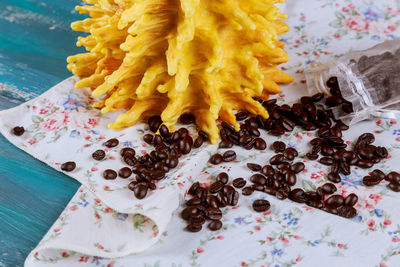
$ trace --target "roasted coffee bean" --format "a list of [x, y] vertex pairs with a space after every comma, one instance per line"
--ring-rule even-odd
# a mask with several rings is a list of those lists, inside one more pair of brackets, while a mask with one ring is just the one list
[[179, 149], [184, 155], [187, 154], [191, 151], [191, 147], [190, 143], [186, 140], [184, 139], [179, 142]]
[[291, 167], [290, 163], [286, 162], [284, 162], [279, 164], [278, 163], [277, 167], [281, 174], [286, 174], [289, 170], [290, 172], [290, 165]]
[[366, 176], [364, 177], [363, 178], [363, 184], [367, 186], [373, 186], [379, 184], [383, 179], [380, 178], [376, 176]]
[[72, 161], [68, 162], [66, 162], [62, 164], [61, 165], [61, 170], [66, 171], [64, 172], [69, 172], [73, 171], [76, 167], [76, 163]]
[[195, 206], [201, 204], [202, 201], [200, 201], [202, 200], [196, 197], [195, 197], [191, 199], [186, 202], [186, 205], [189, 206]]
[[143, 136], [143, 140], [148, 144], [152, 144], [153, 142], [153, 135], [151, 134], [146, 134]]
[[170, 169], [174, 168], [178, 165], [179, 161], [177, 157], [172, 155], [167, 159], [166, 159], [165, 163]]
[[339, 208], [339, 216], [347, 218], [352, 218], [356, 216], [357, 214], [357, 212], [355, 208], [350, 206], [341, 206], [343, 207]]
[[148, 182], [147, 184], [149, 189], [151, 190], [155, 190], [157, 188], [155, 183], [151, 182]]
[[341, 149], [337, 151], [333, 154], [333, 156], [334, 160], [338, 162], [341, 161], [345, 160], [344, 159], [344, 153], [346, 153], [346, 150], [345, 149]]
[[295, 159], [294, 158], [298, 156], [298, 153], [296, 149], [291, 147], [288, 148], [283, 151], [283, 153], [284, 157], [289, 160], [291, 161]]
[[373, 177], [376, 177], [380, 179], [381, 180], [385, 179], [386, 175], [380, 170], [378, 169], [376, 169], [372, 171], [370, 175]]
[[222, 190], [224, 186], [224, 184], [222, 182], [218, 181], [213, 183], [209, 186], [209, 192], [213, 194], [218, 192]]
[[337, 190], [336, 186], [334, 184], [330, 183], [325, 183], [325, 184], [321, 186], [321, 188], [325, 193], [326, 194], [332, 194], [336, 192]]
[[252, 141], [253, 138], [248, 134], [245, 134], [241, 136], [239, 140], [240, 145], [243, 146], [247, 145], [248, 144]]
[[324, 127], [320, 128], [317, 132], [317, 135], [322, 138], [323, 137], [327, 137], [331, 136], [331, 132], [329, 127]]
[[186, 230], [190, 232], [197, 232], [201, 231], [202, 227], [202, 224], [200, 223], [191, 223], [186, 226]]
[[214, 208], [210, 207], [206, 209], [205, 214], [206, 217], [211, 220], [218, 220], [222, 218], [222, 213], [220, 209], [218, 208]]
[[330, 172], [327, 177], [329, 181], [333, 182], [334, 183], [339, 183], [341, 182], [341, 178], [338, 173], [332, 172]]
[[198, 187], [196, 191], [195, 197], [196, 196], [202, 200], [202, 201], [206, 199], [207, 195], [207, 191], [206, 189], [202, 187]]
[[350, 175], [351, 173], [350, 165], [347, 163], [343, 161], [339, 163], [340, 171], [342, 173], [345, 175]]
[[304, 195], [307, 199], [316, 200], [320, 200], [320, 196], [317, 192], [313, 191], [308, 191], [304, 193]]
[[310, 143], [311, 145], [322, 144], [323, 140], [324, 139], [319, 138], [315, 138], [311, 140]]
[[296, 184], [297, 179], [295, 173], [291, 171], [288, 171], [286, 174], [286, 179], [285, 179], [287, 184], [290, 186], [292, 186]]
[[195, 122], [195, 117], [191, 114], [187, 113], [185, 113], [180, 116], [179, 121], [183, 124], [190, 124]]
[[219, 206], [218, 201], [216, 197], [217, 196], [212, 195], [208, 195], [206, 199], [206, 201], [209, 207], [218, 208]]
[[384, 147], [379, 146], [377, 147], [376, 148], [374, 152], [376, 155], [383, 159], [388, 157], [388, 152], [386, 148]]
[[248, 128], [247, 126], [247, 131], [250, 135], [254, 137], [258, 137], [260, 136], [260, 132], [259, 131], [256, 127], [250, 126]]
[[168, 143], [172, 144], [177, 142], [182, 139], [181, 138], [181, 137], [179, 132], [177, 131], [175, 131], [168, 139]]
[[288, 118], [284, 117], [283, 117], [281, 121], [280, 119], [280, 123], [283, 128], [284, 129], [289, 132], [293, 131], [295, 124], [293, 121]]
[[255, 149], [260, 150], [265, 150], [267, 146], [265, 140], [261, 138], [256, 138], [255, 140], [254, 147]]
[[216, 231], [222, 228], [223, 224], [220, 220], [212, 220], [208, 225], [207, 227], [212, 231]]
[[366, 145], [359, 149], [358, 152], [359, 156], [364, 159], [372, 160], [374, 156], [375, 146], [370, 145]]
[[259, 184], [264, 185], [268, 182], [267, 181], [266, 177], [261, 174], [255, 174], [250, 177], [250, 181], [256, 184]]
[[[189, 137], [189, 133], [188, 129], [184, 128], [180, 128], [179, 130], [178, 128], [178, 132], [180, 136], [181, 141], [182, 140], [185, 139], [188, 135]], [[202, 135], [200, 136], [202, 136], [204, 140], [208, 140]], [[201, 132], [200, 130], [199, 134], [199, 136]]]
[[206, 221], [207, 220], [203, 217], [205, 216], [200, 215], [198, 216], [190, 217], [188, 221], [189, 221], [190, 224], [203, 225]]
[[358, 167], [363, 168], [370, 168], [374, 165], [372, 161], [365, 159], [360, 159], [357, 164]]
[[320, 187], [319, 186], [316, 190], [317, 195], [318, 195], [320, 200], [323, 200], [325, 195], [325, 194], [324, 190]]
[[216, 181], [219, 182], [217, 181], [224, 183], [222, 184], [227, 184], [229, 179], [229, 177], [227, 173], [226, 172], [223, 172], [219, 173], [216, 177]]
[[386, 180], [390, 182], [399, 183], [400, 183], [400, 174], [396, 172], [391, 172], [386, 176]]
[[345, 124], [341, 121], [340, 120], [338, 121], [337, 122], [335, 126], [336, 127], [343, 131], [348, 130], [349, 128], [349, 126]]
[[12, 133], [17, 136], [19, 136], [23, 135], [25, 131], [24, 127], [20, 126], [17, 126], [12, 129]]
[[139, 182], [146, 182], [146, 183], [151, 181], [152, 179], [151, 175], [149, 173], [145, 172], [143, 172], [139, 173], [136, 177], [136, 180]]
[[229, 150], [225, 152], [222, 156], [223, 161], [226, 162], [230, 162], [235, 160], [236, 158], [236, 152], [232, 150]]
[[127, 178], [131, 176], [132, 172], [132, 170], [128, 167], [124, 167], [120, 169], [118, 174], [120, 174], [118, 175], [122, 178]]
[[325, 156], [332, 156], [334, 153], [334, 149], [332, 147], [325, 145], [323, 146], [322, 146], [321, 150], [321, 154]]
[[275, 195], [277, 199], [282, 200], [286, 199], [288, 196], [289, 195], [285, 192], [281, 190], [277, 190], [279, 191], [276, 191]]
[[400, 184], [396, 182], [390, 182], [387, 187], [393, 191], [396, 192], [400, 192]]
[[194, 148], [198, 148], [202, 146], [204, 141], [202, 137], [200, 136], [198, 136], [195, 140], [193, 146]]
[[225, 185], [222, 191], [225, 195], [229, 192], [232, 191], [236, 190], [230, 185]]
[[304, 190], [300, 188], [296, 188], [296, 189], [291, 190], [288, 196], [290, 200], [300, 203], [305, 203], [307, 199], [305, 196], [305, 194]]
[[249, 186], [242, 189], [242, 194], [246, 196], [247, 196], [251, 195], [254, 191], [255, 190], [251, 187]]
[[153, 141], [153, 145], [155, 146], [159, 145], [163, 143], [162, 137], [160, 135], [156, 134], [155, 136], [154, 134]]
[[189, 194], [193, 196], [197, 196], [196, 195], [197, 190], [200, 186], [199, 182], [196, 182], [192, 184], [188, 191], [188, 195]]
[[104, 159], [106, 154], [105, 154], [104, 150], [99, 149], [92, 153], [92, 158], [99, 161], [103, 159]]
[[136, 180], [133, 181], [128, 184], [128, 189], [132, 191], [134, 190], [134, 186], [138, 183]]
[[228, 191], [226, 195], [227, 203], [229, 205], [233, 206], [237, 205], [239, 197], [239, 193], [235, 190], [232, 190]]
[[209, 137], [207, 133], [202, 130], [201, 129], [198, 133], [198, 135], [202, 137], [204, 141], [208, 141]]
[[272, 149], [273, 149], [275, 153], [283, 152], [286, 148], [286, 144], [280, 141], [275, 141], [272, 145]]
[[358, 196], [356, 194], [352, 193], [350, 194], [346, 197], [344, 201], [344, 205], [349, 206], [354, 206], [358, 201]]
[[259, 184], [254, 184], [251, 186], [254, 191], [264, 191], [265, 187], [265, 185]]
[[333, 206], [329, 206], [325, 205], [321, 210], [322, 210], [329, 213], [336, 215], [338, 214], [338, 208]]
[[331, 135], [332, 136], [340, 138], [342, 138], [342, 130], [338, 127], [340, 126], [336, 126], [336, 125], [330, 129]]
[[330, 107], [333, 107], [341, 105], [343, 102], [343, 98], [339, 95], [334, 95], [330, 96], [326, 99], [325, 104]]
[[142, 172], [143, 170], [144, 172], [144, 166], [140, 164], [136, 164], [136, 165], [132, 167], [132, 172], [136, 174], [138, 174]]
[[266, 165], [262, 168], [261, 172], [263, 172], [261, 173], [268, 177], [272, 177], [275, 173], [275, 172], [274, 168], [270, 165]]
[[375, 155], [374, 155], [371, 161], [374, 163], [372, 164], [376, 164], [380, 162], [381, 160], [381, 158]]
[[236, 119], [236, 121], [241, 121], [246, 119], [249, 115], [250, 114], [246, 111], [243, 111], [239, 112], [235, 115]]
[[312, 152], [308, 152], [306, 155], [309, 160], [314, 160], [318, 159], [318, 154]]
[[339, 86], [338, 82], [337, 77], [333, 76], [334, 77], [330, 77], [326, 83], [327, 87], [330, 88], [338, 88]]
[[323, 202], [322, 204], [321, 200], [314, 199], [310, 199], [306, 201], [306, 205], [308, 205], [308, 206], [320, 209], [323, 208]]
[[270, 205], [269, 201], [262, 199], [258, 199], [254, 201], [252, 205], [253, 209], [257, 212], [262, 212], [266, 211], [270, 209]]
[[159, 128], [162, 123], [161, 117], [159, 116], [153, 116], [148, 119], [148, 124], [151, 131], [155, 133], [156, 132], [157, 132]]
[[246, 150], [250, 150], [254, 147], [256, 139], [252, 139], [250, 142], [243, 146], [243, 148], [248, 149]]
[[148, 190], [148, 185], [142, 181], [134, 186], [134, 191], [133, 189], [134, 194], [137, 199], [142, 199], [146, 197]]
[[320, 158], [319, 161], [320, 163], [328, 166], [332, 165], [334, 162], [333, 158], [329, 157], [325, 157], [327, 156]]
[[219, 148], [230, 148], [234, 145], [233, 144], [231, 141], [227, 140], [221, 140], [221, 142], [219, 144]]
[[164, 178], [165, 178], [165, 172], [161, 170], [155, 170], [155, 171], [151, 173], [151, 178], [154, 180], [160, 180]]
[[299, 173], [305, 169], [305, 164], [301, 162], [296, 162], [298, 163], [293, 163], [295, 164], [291, 165], [290, 170], [296, 174]]
[[339, 207], [343, 205], [344, 204], [344, 200], [343, 196], [339, 195], [333, 195], [331, 196], [325, 200], [325, 204], [329, 206]]
[[115, 138], [114, 138], [107, 140], [104, 144], [106, 147], [110, 148], [115, 147], [119, 144], [119, 140]]
[[214, 155], [210, 157], [209, 162], [214, 165], [220, 164], [223, 160], [223, 157], [219, 154], [218, 153], [214, 154]]
[[236, 188], [241, 188], [245, 186], [246, 184], [246, 180], [245, 180], [242, 178], [237, 178], [232, 181], [232, 185]]
[[124, 157], [128, 155], [132, 157], [134, 157], [136, 153], [134, 149], [132, 148], [126, 147], [120, 150], [120, 154], [123, 158]]
[[281, 163], [286, 162], [286, 159], [284, 155], [282, 154], [278, 154], [274, 156], [269, 160], [271, 161], [269, 161], [271, 165], [277, 165]]
[[312, 147], [312, 148], [311, 152], [315, 154], [321, 153], [320, 152], [322, 148], [322, 144], [314, 144]]
[[250, 170], [255, 171], [259, 171], [261, 170], [261, 166], [259, 164], [251, 163], [247, 163], [247, 166]]
[[277, 126], [273, 128], [270, 132], [271, 135], [276, 136], [280, 136], [284, 134], [285, 132], [284, 128], [280, 126]]
[[311, 101], [314, 102], [319, 102], [324, 98], [324, 94], [322, 93], [317, 93], [312, 96], [311, 97]]
[[226, 198], [222, 191], [221, 191], [217, 193], [216, 196], [219, 206], [219, 207], [223, 208], [221, 207], [226, 207], [227, 205]]
[[181, 216], [184, 220], [188, 220], [192, 217], [198, 217], [199, 214], [201, 214], [199, 210], [195, 207], [197, 206], [190, 206], [182, 210], [181, 215]]

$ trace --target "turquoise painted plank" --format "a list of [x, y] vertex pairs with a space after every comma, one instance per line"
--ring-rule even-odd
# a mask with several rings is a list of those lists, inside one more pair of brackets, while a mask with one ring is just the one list
[[[0, 110], [10, 108], [39, 95], [54, 85], [71, 75], [66, 68], [66, 56], [84, 51], [79, 48], [75, 48], [75, 44], [78, 33], [72, 32], [69, 27], [70, 23], [82, 17], [74, 11], [74, 6], [82, 2], [77, 0], [0, 0]], [[79, 186], [77, 182], [66, 176], [54, 170], [11, 145], [4, 137], [0, 136], [0, 266], [22, 266], [27, 255], [36, 245], [64, 208]]]

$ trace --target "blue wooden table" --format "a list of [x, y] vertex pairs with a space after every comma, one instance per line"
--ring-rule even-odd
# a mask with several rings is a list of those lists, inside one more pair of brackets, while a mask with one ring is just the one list
[[[75, 47], [75, 42], [78, 34], [70, 30], [70, 23], [82, 17], [74, 9], [75, 5], [82, 2], [78, 0], [0, 0], [0, 110], [15, 106], [44, 92], [54, 85], [71, 75], [66, 68], [66, 56], [83, 51]], [[22, 266], [25, 258], [36, 245], [64, 208], [79, 186], [76, 181], [54, 170], [11, 145], [0, 134], [0, 266]]]

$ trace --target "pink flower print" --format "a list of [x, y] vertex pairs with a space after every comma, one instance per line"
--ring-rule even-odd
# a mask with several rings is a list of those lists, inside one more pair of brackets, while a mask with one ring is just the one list
[[385, 219], [383, 223], [385, 225], [391, 225], [391, 223], [392, 223], [390, 219]]
[[384, 263], [380, 263], [379, 267], [386, 267], [388, 266]]
[[272, 242], [274, 239], [270, 237], [265, 238], [268, 240], [266, 241]]
[[104, 248], [102, 245], [98, 244], [97, 248], [103, 250]]
[[62, 229], [58, 228], [56, 228], [52, 231], [56, 233], [60, 231]]
[[78, 262], [87, 262], [89, 260], [89, 256], [80, 256], [80, 260], [79, 258]]
[[289, 242], [289, 240], [287, 238], [283, 237], [281, 238], [281, 242], [288, 244]]
[[95, 217], [96, 219], [100, 220], [101, 218], [101, 216], [97, 213], [96, 212]]
[[369, 21], [362, 17], [363, 16], [350, 16], [346, 18], [346, 19], [342, 21], [343, 26], [348, 29], [354, 31], [358, 33], [367, 32], [369, 28]]
[[246, 262], [242, 261], [241, 264], [241, 266], [246, 266], [248, 264]]
[[370, 219], [367, 223], [367, 224], [369, 227], [373, 227], [375, 225], [375, 221], [372, 219]]
[[263, 212], [263, 216], [266, 216], [271, 214], [271, 210], [266, 210], [268, 211]]
[[64, 251], [65, 252], [62, 252], [60, 253], [62, 257], [68, 257], [68, 253]]
[[313, 137], [313, 133], [309, 132], [306, 134], [308, 137]]
[[110, 208], [108, 207], [107, 207], [103, 210], [107, 213], [110, 213], [114, 211]]
[[113, 160], [115, 160], [115, 157], [113, 156], [109, 156], [108, 159]]
[[380, 119], [376, 121], [377, 126], [378, 125], [381, 125], [382, 123], [382, 119], [381, 121]]
[[97, 203], [100, 203], [102, 201], [100, 199], [96, 198], [93, 200]]
[[103, 190], [104, 189], [106, 191], [107, 191], [111, 188], [108, 186], [104, 186]]
[[347, 7], [343, 7], [342, 9], [342, 13], [343, 12], [347, 13], [351, 10]]
[[201, 248], [197, 248], [197, 253], [203, 253], [205, 251]]
[[223, 240], [224, 238], [222, 235], [218, 235], [216, 238], [220, 240]]
[[292, 236], [295, 238], [293, 239], [299, 240], [301, 237], [297, 235]]
[[28, 141], [28, 144], [33, 145], [37, 143], [37, 140], [36, 139], [32, 139]]
[[69, 209], [72, 211], [73, 211], [77, 210], [77, 206], [75, 205], [71, 206]]
[[392, 240], [392, 242], [400, 242], [400, 238], [397, 237], [393, 237]]
[[397, 25], [392, 22], [388, 20], [382, 19], [377, 19], [379, 20], [371, 21], [370, 23], [369, 32], [372, 34], [377, 35], [386, 34], [390, 34], [397, 30]]
[[96, 167], [92, 167], [91, 170], [93, 172], [97, 171], [99, 169]]
[[257, 217], [256, 220], [257, 222], [261, 222], [262, 220], [262, 218], [261, 217]]
[[48, 113], [48, 110], [46, 109], [40, 109], [39, 113], [40, 115], [44, 115]]
[[108, 263], [106, 267], [114, 267], [114, 264], [113, 263], [109, 263], [109, 265]]
[[337, 39], [341, 38], [341, 35], [337, 33], [336, 33], [332, 36], [336, 39]]
[[92, 126], [92, 128], [96, 127], [99, 123], [99, 118], [89, 118], [88, 120], [88, 124]]
[[343, 244], [339, 243], [336, 245], [340, 248], [343, 248], [345, 246]]
[[91, 139], [91, 136], [87, 135], [86, 137], [85, 135], [85, 140], [87, 140]]
[[261, 227], [259, 226], [255, 226], [254, 229], [256, 231], [260, 231], [261, 229]]
[[34, 111], [38, 108], [36, 106], [32, 106], [32, 110]]
[[41, 125], [42, 129], [49, 132], [58, 130], [69, 123], [69, 112], [65, 111], [60, 111], [62, 112], [58, 112], [54, 113], [45, 119], [45, 120]]
[[300, 262], [302, 259], [302, 257], [298, 257], [294, 260], [297, 262]]
[[300, 134], [295, 134], [295, 137], [300, 140], [304, 139], [303, 138]]
[[391, 119], [390, 122], [390, 124], [394, 125], [397, 124], [397, 121], [393, 119]]

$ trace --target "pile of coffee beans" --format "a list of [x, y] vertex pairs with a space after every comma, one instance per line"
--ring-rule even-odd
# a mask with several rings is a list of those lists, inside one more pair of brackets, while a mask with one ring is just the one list
[[391, 172], [386, 175], [380, 170], [378, 169], [374, 169], [369, 175], [364, 177], [363, 180], [363, 184], [367, 186], [372, 186], [376, 185], [380, 183], [384, 180], [390, 183], [387, 186], [389, 189], [395, 192], [400, 192], [400, 174], [396, 172]]
[[[237, 205], [240, 196], [234, 187], [241, 188], [247, 183], [243, 178], [237, 178], [232, 181], [233, 186], [229, 185], [229, 175], [225, 172], [221, 172], [216, 177], [215, 182], [206, 188], [200, 186], [199, 182], [193, 183], [187, 193], [193, 197], [185, 202], [186, 208], [181, 213], [181, 217], [188, 222], [186, 229], [191, 232], [197, 232], [201, 230], [204, 223], [208, 220], [210, 221], [207, 226], [210, 230], [215, 231], [221, 229], [223, 225], [221, 221], [223, 214], [220, 208]], [[253, 205], [253, 209], [258, 212], [267, 211], [270, 207], [270, 203], [266, 200], [259, 199], [254, 201]]]

